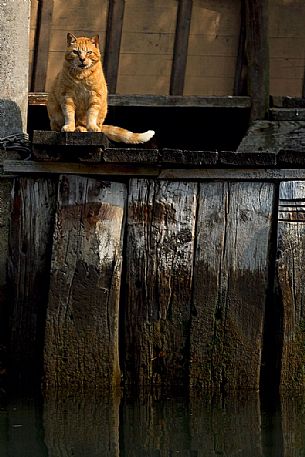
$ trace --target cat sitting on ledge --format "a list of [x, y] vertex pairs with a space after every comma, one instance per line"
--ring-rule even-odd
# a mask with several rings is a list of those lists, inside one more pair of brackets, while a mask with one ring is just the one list
[[103, 132], [111, 141], [137, 144], [149, 141], [155, 133], [152, 129], [142, 133], [135, 133], [116, 126], [103, 124], [107, 113], [107, 86], [102, 67], [98, 35], [91, 38], [85, 37], [75, 37], [72, 33], [67, 33], [67, 47], [63, 66], [56, 78], [48, 98], [47, 108], [51, 126], [51, 130], [66, 132]]

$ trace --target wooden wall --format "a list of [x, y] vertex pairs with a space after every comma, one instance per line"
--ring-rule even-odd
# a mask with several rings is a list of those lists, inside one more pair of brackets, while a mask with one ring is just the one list
[[[50, 85], [62, 62], [66, 39], [66, 34], [69, 30], [77, 35], [100, 33], [103, 49], [109, 24], [109, 10], [113, 13], [114, 34], [120, 47], [111, 52], [118, 53], [119, 60], [117, 79], [114, 86], [119, 94], [170, 94], [173, 57], [175, 48], [176, 24], [179, 17], [179, 0], [127, 0], [115, 3], [110, 0], [74, 0], [66, 3], [56, 0], [40, 3], [44, 6], [40, 11], [38, 7], [40, 1], [32, 0], [32, 10], [30, 44], [31, 70], [39, 74], [31, 78], [31, 90], [49, 90]], [[187, 50], [186, 68], [183, 95], [233, 95], [236, 63], [240, 30], [240, 22], [241, 0], [187, 0], [182, 3], [190, 14], [190, 29], [186, 31], [183, 40]], [[303, 87], [305, 44], [305, 3], [300, 0], [269, 0], [270, 94], [279, 95], [301, 96]], [[179, 21], [180, 32], [183, 24]], [[118, 13], [119, 9], [122, 19], [122, 23]]]

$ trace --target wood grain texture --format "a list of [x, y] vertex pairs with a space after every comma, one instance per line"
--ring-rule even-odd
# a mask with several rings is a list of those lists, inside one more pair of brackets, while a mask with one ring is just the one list
[[183, 95], [184, 84], [187, 60], [188, 44], [192, 11], [192, 0], [179, 0], [178, 6], [176, 28], [171, 76], [170, 87], [170, 95]]
[[45, 90], [46, 86], [49, 52], [49, 48], [51, 33], [51, 29], [54, 1], [52, 0], [41, 0], [38, 5], [38, 14], [36, 34], [34, 41], [34, 52], [31, 88], [35, 91], [41, 91]]
[[10, 319], [10, 341], [12, 360], [12, 371], [16, 378], [24, 383], [31, 383], [33, 379], [37, 381], [42, 369], [42, 360], [44, 325], [48, 296], [49, 277], [56, 199], [56, 180], [48, 179], [20, 178], [15, 180], [13, 190], [8, 264], [9, 280], [12, 287], [13, 294], [11, 302]]
[[287, 390], [293, 388], [303, 389], [305, 385], [305, 375], [304, 371], [305, 361], [305, 323], [304, 288], [305, 278], [303, 264], [305, 245], [305, 182], [292, 181], [280, 184], [278, 223], [278, 253], [277, 270], [279, 293], [281, 299], [283, 335], [282, 348], [282, 357], [280, 371], [280, 389]]
[[109, 0], [107, 24], [105, 49], [104, 54], [104, 60], [103, 60], [105, 75], [108, 87], [110, 93], [115, 93], [117, 84], [119, 63], [120, 52], [123, 21], [125, 5], [125, 0]]
[[122, 235], [126, 188], [122, 183], [114, 183], [76, 176], [62, 176], [60, 181], [51, 270], [50, 290], [46, 321], [45, 348], [44, 354], [45, 382], [47, 389], [51, 386], [92, 387], [110, 386], [118, 384], [120, 380], [118, 345], [118, 317], [122, 254]]
[[178, 182], [172, 183], [139, 179], [130, 181], [129, 193], [126, 256], [126, 292], [125, 343], [126, 351], [125, 372], [127, 384], [141, 384], [184, 385], [187, 380], [189, 328], [192, 278], [197, 187], [196, 183], [188, 183]]
[[252, 98], [251, 121], [262, 119], [266, 118], [269, 106], [269, 54], [268, 31], [268, 0], [245, 0], [246, 27], [246, 46], [248, 65], [248, 93]]
[[259, 385], [264, 315], [268, 267], [268, 243], [270, 231], [273, 194], [273, 185], [268, 183], [203, 183], [200, 188], [196, 238], [197, 242], [194, 271], [194, 302], [192, 312], [192, 318], [190, 346], [190, 382], [193, 386], [220, 392], [239, 389], [258, 389]]

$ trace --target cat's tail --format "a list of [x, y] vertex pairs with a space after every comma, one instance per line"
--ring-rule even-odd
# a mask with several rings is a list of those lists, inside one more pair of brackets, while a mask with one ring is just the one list
[[102, 125], [101, 130], [111, 141], [117, 142], [121, 142], [135, 144], [144, 143], [148, 141], [153, 137], [155, 133], [152, 129], [142, 133], [136, 133], [132, 132], [120, 127], [109, 125]]

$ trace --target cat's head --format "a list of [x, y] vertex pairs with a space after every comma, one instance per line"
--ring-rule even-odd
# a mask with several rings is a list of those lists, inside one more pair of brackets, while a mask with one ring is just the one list
[[80, 72], [90, 68], [98, 62], [100, 61], [101, 57], [99, 47], [99, 35], [90, 38], [86, 37], [75, 37], [73, 34], [69, 33], [67, 35], [67, 47], [65, 55], [65, 59], [69, 64], [70, 69], [75, 72]]

